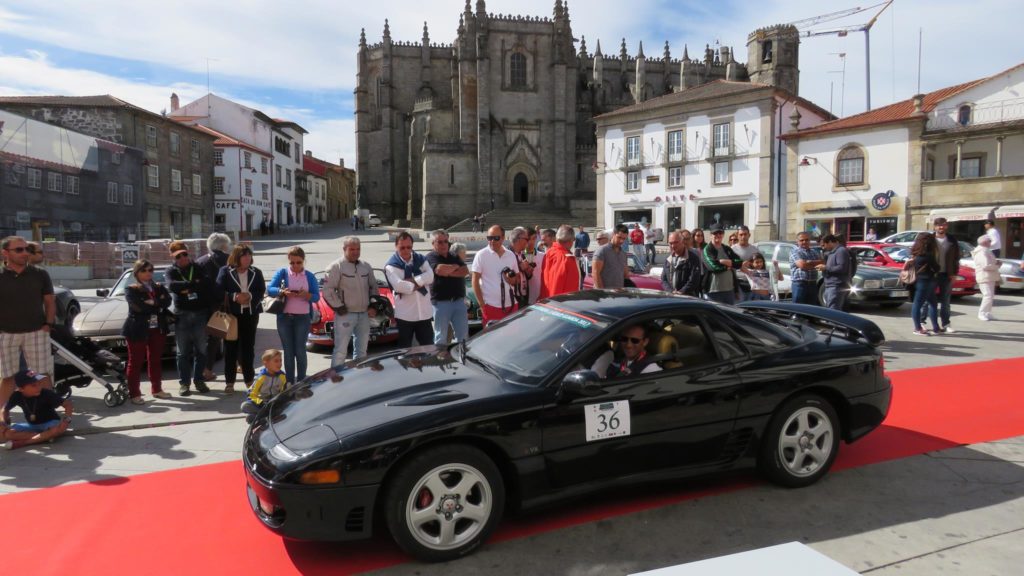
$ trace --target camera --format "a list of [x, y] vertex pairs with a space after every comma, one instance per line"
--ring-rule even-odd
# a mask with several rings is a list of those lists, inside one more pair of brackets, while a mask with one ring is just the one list
[[500, 273], [507, 278], [512, 278], [516, 276], [517, 272], [510, 267], [505, 266]]

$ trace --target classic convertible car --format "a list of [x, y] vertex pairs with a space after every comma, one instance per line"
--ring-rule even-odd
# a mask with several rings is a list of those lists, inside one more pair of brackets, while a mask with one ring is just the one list
[[[260, 522], [282, 536], [299, 539], [348, 540], [369, 537], [378, 518], [406, 552], [426, 561], [448, 560], [468, 554], [486, 539], [503, 515], [622, 485], [679, 478], [755, 465], [772, 481], [788, 487], [809, 486], [828, 472], [843, 441], [854, 442], [880, 425], [889, 411], [891, 388], [879, 347], [885, 337], [873, 322], [844, 313], [800, 304], [752, 302], [735, 307], [650, 290], [589, 290], [546, 299], [490, 326], [460, 345], [403, 349], [334, 367], [305, 380], [264, 405], [244, 437], [243, 458], [249, 504]], [[648, 367], [613, 379], [597, 364], [628, 344]]]

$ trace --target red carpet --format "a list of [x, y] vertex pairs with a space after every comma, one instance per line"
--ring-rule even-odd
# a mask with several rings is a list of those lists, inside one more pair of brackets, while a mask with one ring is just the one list
[[[1, 496], [0, 506], [11, 530], [30, 519], [39, 519], [37, 537], [24, 534], [15, 541], [7, 539], [0, 554], [5, 572], [16, 574], [117, 574], [140, 571], [152, 574], [210, 573], [233, 574], [353, 574], [409, 561], [387, 538], [347, 544], [286, 542], [262, 527], [248, 509], [240, 463], [232, 462]], [[894, 400], [886, 424], [855, 444], [842, 446], [834, 471], [961, 445], [1024, 435], [1024, 422], [1020, 410], [1024, 403], [1024, 388], [1020, 384], [1024, 358], [893, 372]], [[750, 483], [738, 480], [720, 487], [687, 489], [625, 500], [616, 496], [613, 503], [577, 504], [549, 513], [504, 522], [492, 541], [507, 540], [744, 488]]]

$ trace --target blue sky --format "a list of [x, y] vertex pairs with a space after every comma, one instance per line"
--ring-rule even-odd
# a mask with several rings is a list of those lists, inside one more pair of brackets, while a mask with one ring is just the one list
[[[49, 2], [6, 0], [0, 6], [0, 94], [112, 94], [155, 112], [168, 107], [172, 90], [186, 103], [206, 93], [208, 57], [211, 91], [298, 122], [310, 131], [305, 146], [321, 157], [355, 163], [352, 100], [359, 28], [366, 27], [368, 42], [378, 42], [387, 16], [394, 40], [419, 41], [426, 20], [433, 42], [452, 42], [464, 0], [407, 1], [341, 4], [327, 0], [294, 0], [288, 3], [265, 0], [244, 0], [218, 5], [202, 0], [166, 2], [111, 0]], [[950, 0], [897, 0], [872, 28], [872, 104], [877, 107], [916, 93], [918, 30], [923, 28], [922, 92], [989, 75], [1019, 63], [1024, 55], [1016, 43], [1019, 4], [1010, 0], [976, 0], [966, 11], [962, 2]], [[660, 57], [666, 39], [677, 59], [687, 43], [692, 57], [698, 57], [706, 43], [733, 46], [739, 61], [746, 61], [746, 35], [758, 27], [807, 18], [853, 7], [853, 0], [733, 0], [713, 2], [690, 0], [635, 0], [625, 9], [619, 0], [570, 1], [574, 36], [585, 36], [590, 52], [599, 38], [605, 54], [617, 53], [623, 36], [632, 55], [642, 40], [647, 57]], [[803, 39], [800, 50], [801, 95], [828, 109], [831, 87], [834, 113], [864, 111], [864, 38], [860, 32], [841, 38], [831, 35]], [[545, 0], [487, 1], [488, 12], [550, 16], [554, 2]], [[825, 29], [865, 23], [877, 9], [812, 28]], [[840, 102], [843, 60], [837, 53], [846, 53], [845, 102]]]

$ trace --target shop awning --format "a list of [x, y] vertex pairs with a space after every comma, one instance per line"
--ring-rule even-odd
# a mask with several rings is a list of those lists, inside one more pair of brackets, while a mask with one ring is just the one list
[[940, 217], [944, 217], [949, 221], [977, 221], [989, 219], [996, 207], [991, 207], [973, 207], [953, 208], [933, 209], [929, 215], [930, 220]]
[[995, 211], [995, 218], [1024, 218], [1024, 203], [1019, 205], [1014, 205], [1002, 206]]

